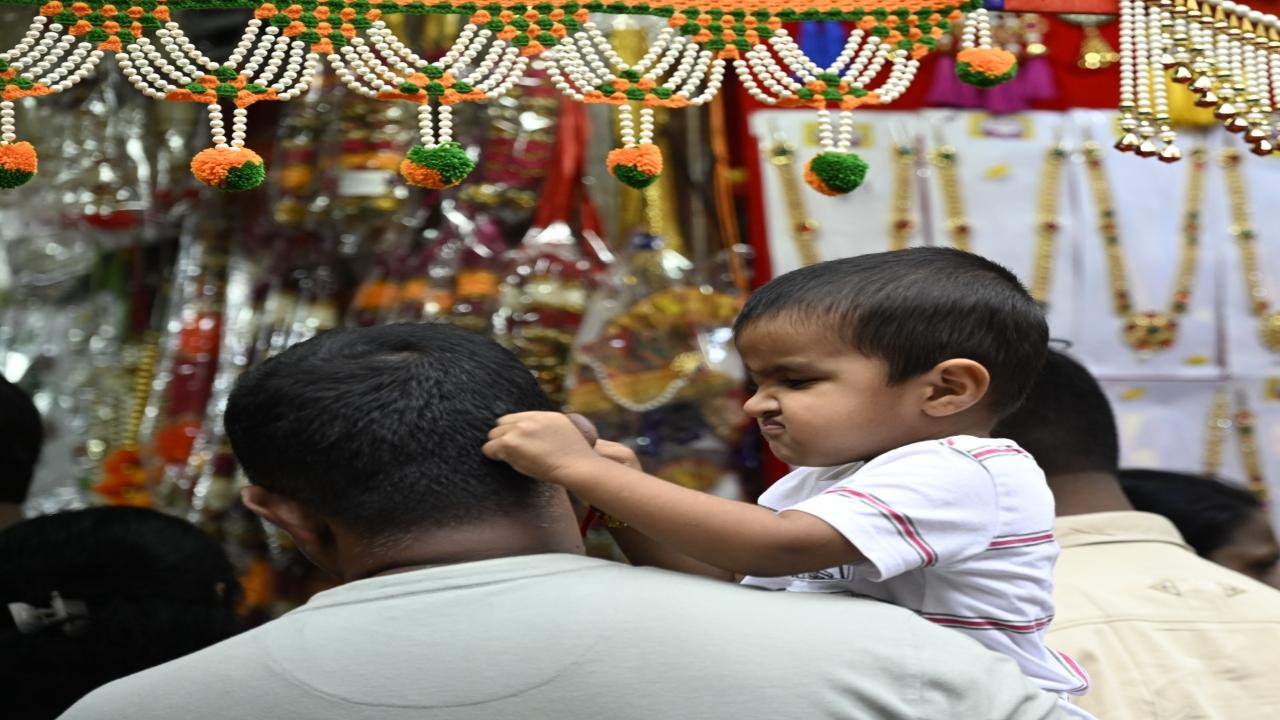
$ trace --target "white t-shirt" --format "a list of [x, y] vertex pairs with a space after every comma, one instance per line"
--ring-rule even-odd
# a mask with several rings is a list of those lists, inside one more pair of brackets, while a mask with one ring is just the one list
[[1062, 717], [1054, 702], [1022, 676], [1014, 663], [885, 603], [827, 596], [783, 597], [715, 581], [566, 554], [541, 554], [456, 564], [357, 581], [320, 593], [300, 609], [210, 648], [107, 685], [84, 698], [63, 716], [65, 720], [636, 720], [808, 719], [891, 720], [962, 718], [969, 720], [1054, 720]]
[[771, 509], [804, 511], [823, 520], [842, 533], [868, 561], [790, 577], [746, 577], [742, 583], [763, 588], [804, 592], [848, 593], [880, 599], [912, 610], [936, 624], [962, 631], [990, 649], [1015, 659], [1025, 674], [1044, 690], [1058, 694], [1083, 694], [1088, 688], [1087, 676], [1073, 660], [1046, 647], [1044, 637], [1054, 614], [1052, 574], [1059, 549], [1053, 537], [1054, 502], [1043, 473], [1030, 456], [1010, 440], [958, 436], [909, 444], [868, 461], [830, 468], [800, 468], [778, 481], [760, 497], [759, 504]]

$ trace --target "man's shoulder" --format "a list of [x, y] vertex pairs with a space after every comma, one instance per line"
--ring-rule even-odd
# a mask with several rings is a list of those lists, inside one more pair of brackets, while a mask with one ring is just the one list
[[253, 695], [252, 685], [259, 683], [271, 686], [273, 681], [266, 671], [265, 657], [259, 650], [258, 638], [269, 625], [244, 632], [217, 644], [163, 664], [108, 683], [82, 698], [62, 717], [66, 720], [112, 720], [129, 716], [132, 720], [167, 720], [179, 716], [186, 709], [205, 705], [225, 707], [238, 696]]
[[1206, 626], [1255, 622], [1274, 627], [1275, 633], [1280, 633], [1280, 591], [1203, 558], [1170, 543], [1130, 541], [1078, 547], [1063, 547], [1054, 578], [1057, 615], [1053, 629], [1066, 629], [1073, 626], [1117, 622], [1193, 622]]

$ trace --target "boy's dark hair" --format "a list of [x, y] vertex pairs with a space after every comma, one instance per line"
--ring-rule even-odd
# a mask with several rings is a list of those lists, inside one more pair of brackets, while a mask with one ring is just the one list
[[1048, 328], [1042, 312], [1013, 273], [993, 262], [974, 254], [943, 248], [914, 248], [828, 261], [789, 272], [770, 281], [751, 296], [735, 322], [734, 331], [739, 336], [757, 323], [778, 319], [793, 323], [830, 325], [851, 349], [888, 362], [890, 383], [898, 383], [921, 374], [950, 358], [967, 358], [980, 363], [990, 372], [989, 407], [1000, 417], [1017, 407], [1039, 368], [1047, 348]]
[[0, 467], [5, 468], [0, 474], [0, 503], [23, 504], [28, 494], [43, 442], [44, 433], [41, 417], [31, 400], [24, 391], [0, 376]]
[[992, 435], [1013, 440], [1028, 451], [1049, 477], [1075, 473], [1097, 473], [1116, 474], [1119, 462], [1119, 449], [1117, 427], [1111, 406], [1102, 388], [1086, 368], [1061, 352], [1051, 349], [1022, 406], [996, 424]]
[[[235, 572], [221, 546], [193, 525], [162, 513], [141, 508], [105, 507], [47, 515], [22, 522], [0, 533], [0, 677], [5, 678], [6, 690], [2, 703], [7, 717], [52, 720], [89, 692], [106, 683], [200, 650], [234, 635], [240, 629], [235, 610], [240, 591]], [[83, 603], [85, 613], [75, 612], [71, 623], [27, 624], [20, 628], [8, 611], [9, 603], [22, 603], [33, 608], [50, 609], [55, 591], [65, 603]]]
[[240, 379], [229, 400], [225, 422], [233, 450], [251, 481], [373, 537], [395, 535], [427, 524], [438, 526], [466, 524], [492, 514], [526, 510], [547, 496], [550, 488], [482, 455], [481, 449], [497, 419], [505, 414], [554, 408], [529, 371], [509, 352], [490, 340], [444, 324], [396, 324], [376, 327], [333, 330], [302, 343], [250, 370]]
[[1120, 470], [1119, 476], [1123, 490], [1136, 510], [1161, 515], [1172, 521], [1188, 544], [1201, 556], [1206, 556], [1230, 542], [1237, 531], [1249, 521], [1254, 514], [1263, 511], [1263, 504], [1256, 496], [1246, 490], [1207, 477], [1170, 471], [1143, 469]]

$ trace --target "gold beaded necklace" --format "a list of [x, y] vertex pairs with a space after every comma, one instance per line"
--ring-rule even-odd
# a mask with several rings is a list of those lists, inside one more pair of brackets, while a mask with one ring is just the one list
[[947, 231], [954, 248], [971, 253], [971, 243], [972, 229], [965, 212], [957, 170], [957, 151], [953, 146], [943, 145], [930, 152], [930, 159], [937, 171], [944, 208], [947, 218]]
[[[1058, 206], [1061, 170], [1070, 152], [1065, 145], [1056, 145], [1047, 152], [1041, 174], [1037, 213], [1035, 256], [1030, 293], [1043, 310], [1048, 304], [1057, 236], [1060, 229]], [[931, 152], [931, 159], [936, 167], [947, 219], [947, 226], [950, 239], [955, 248], [971, 252], [971, 227], [966, 216], [957, 171], [957, 150], [953, 147], [944, 145]]]
[[1269, 294], [1258, 257], [1256, 232], [1250, 218], [1249, 203], [1242, 170], [1243, 156], [1237, 149], [1223, 150], [1220, 157], [1226, 179], [1231, 208], [1231, 232], [1238, 244], [1246, 283], [1247, 301], [1251, 314], [1258, 318], [1261, 343], [1270, 351], [1280, 353], [1280, 312], [1273, 311], [1269, 299]]
[[1205, 452], [1204, 471], [1206, 475], [1217, 477], [1221, 466], [1226, 432], [1234, 427], [1249, 490], [1262, 500], [1266, 498], [1267, 490], [1262, 470], [1262, 464], [1255, 433], [1255, 419], [1240, 392], [1236, 394], [1236, 414], [1231, 416], [1231, 400], [1226, 391], [1217, 392], [1211, 408]]
[[819, 227], [817, 222], [809, 216], [795, 165], [795, 148], [783, 139], [777, 137], [767, 149], [769, 161], [777, 170], [782, 189], [792, 233], [792, 239], [802, 266], [812, 265], [820, 261], [815, 239]]
[[914, 192], [914, 185], [916, 154], [915, 148], [908, 144], [903, 143], [895, 146], [894, 155], [893, 204], [889, 219], [890, 248], [895, 251], [907, 248], [916, 226], [913, 216], [912, 196]]
[[1125, 320], [1123, 338], [1136, 352], [1147, 353], [1171, 348], [1176, 339], [1178, 320], [1188, 309], [1198, 262], [1199, 220], [1206, 152], [1202, 146], [1191, 151], [1191, 167], [1187, 182], [1186, 197], [1183, 215], [1181, 256], [1173, 294], [1167, 311], [1135, 311], [1110, 188], [1103, 164], [1101, 146], [1091, 141], [1084, 145], [1085, 164], [1093, 196], [1099, 232], [1103, 240], [1111, 286], [1114, 313]]
[[1048, 308], [1057, 237], [1061, 226], [1058, 214], [1058, 207], [1061, 172], [1069, 153], [1069, 148], [1064, 144], [1057, 144], [1047, 151], [1042, 170], [1037, 210], [1037, 224], [1036, 229], [1037, 241], [1030, 295], [1043, 310]]

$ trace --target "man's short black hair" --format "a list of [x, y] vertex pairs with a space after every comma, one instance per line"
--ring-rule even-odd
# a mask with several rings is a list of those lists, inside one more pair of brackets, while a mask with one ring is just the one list
[[506, 464], [486, 459], [480, 451], [500, 415], [554, 408], [531, 374], [513, 355], [493, 341], [444, 324], [395, 324], [387, 326], [333, 330], [310, 339], [259, 365], [241, 377], [229, 400], [225, 423], [234, 452], [252, 482], [375, 538], [400, 533], [419, 527], [467, 524], [489, 515], [529, 509], [549, 495], [550, 487], [520, 474]]
[[981, 363], [992, 376], [986, 402], [999, 417], [1015, 409], [1025, 394], [1047, 351], [1048, 331], [1043, 313], [1014, 274], [981, 256], [945, 248], [911, 248], [823, 262], [780, 275], [752, 294], [734, 324], [738, 337], [757, 323], [774, 320], [831, 327], [845, 344], [859, 353], [888, 362], [890, 383], [898, 383], [922, 374], [946, 359], [965, 358]]
[[1112, 408], [1102, 388], [1086, 368], [1060, 351], [1050, 350], [1041, 371], [1022, 406], [998, 423], [993, 431], [994, 435], [1013, 440], [1027, 450], [1051, 479], [1056, 475], [1085, 472], [1115, 474], [1119, 460], [1118, 434]]
[[1263, 511], [1264, 505], [1255, 495], [1245, 490], [1208, 477], [1164, 470], [1126, 469], [1119, 472], [1122, 488], [1136, 510], [1162, 515], [1172, 521], [1189, 545], [1201, 556], [1207, 556], [1232, 541], [1233, 537], [1254, 515]]
[[20, 504], [26, 500], [43, 443], [44, 436], [41, 416], [27, 394], [4, 378], [0, 376], [0, 467], [5, 468], [0, 475], [0, 503]]

